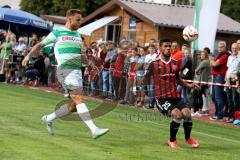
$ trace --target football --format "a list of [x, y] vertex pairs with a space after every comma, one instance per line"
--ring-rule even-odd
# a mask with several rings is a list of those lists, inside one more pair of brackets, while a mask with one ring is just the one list
[[196, 40], [198, 37], [198, 33], [197, 29], [193, 26], [191, 25], [189, 25], [185, 27], [183, 31], [183, 36], [184, 40], [188, 41], [189, 42]]

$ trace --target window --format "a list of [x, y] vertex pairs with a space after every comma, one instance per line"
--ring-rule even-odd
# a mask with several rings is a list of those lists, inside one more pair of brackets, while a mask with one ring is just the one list
[[121, 31], [121, 26], [119, 25], [108, 25], [107, 28], [107, 33], [106, 37], [107, 35], [106, 40], [108, 41], [112, 41], [116, 43], [118, 43], [120, 39]]
[[110, 25], [108, 26], [107, 35], [107, 41], [113, 41], [113, 34], [114, 26]]
[[129, 31], [129, 38], [127, 39], [135, 41], [136, 39], [136, 31]]

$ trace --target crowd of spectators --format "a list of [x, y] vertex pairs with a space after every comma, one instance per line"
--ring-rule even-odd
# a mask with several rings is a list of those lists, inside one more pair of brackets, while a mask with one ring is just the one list
[[[161, 50], [158, 40], [152, 39], [142, 47], [137, 41], [130, 41], [123, 39], [117, 44], [111, 41], [92, 42], [89, 46], [84, 45], [84, 53], [88, 59], [87, 64], [82, 64], [83, 83], [85, 94], [89, 96], [95, 96], [128, 105], [142, 107], [150, 109], [155, 107], [154, 90], [154, 84], [153, 80], [146, 86], [141, 86], [141, 80], [144, 75], [149, 63], [160, 58]], [[7, 84], [8, 83], [54, 86], [59, 86], [56, 77], [56, 61], [54, 56], [53, 45], [46, 46], [41, 50], [41, 54], [37, 57], [33, 56], [27, 68], [22, 67], [21, 60], [41, 38], [34, 35], [29, 39], [25, 37], [20, 37], [16, 38], [15, 34], [10, 34], [6, 32], [0, 32], [0, 56], [1, 74], [5, 74]], [[230, 85], [239, 85], [238, 78], [240, 66], [240, 40], [232, 44], [229, 52], [226, 44], [223, 40], [218, 43], [218, 52], [212, 53], [208, 47], [192, 55], [189, 44], [184, 44], [180, 45], [177, 41], [172, 41], [172, 57], [180, 62], [181, 66], [181, 78], [185, 80], [189, 80], [207, 82], [211, 82]], [[209, 115], [209, 102], [211, 98], [214, 103], [215, 109], [214, 115], [209, 119], [214, 120], [223, 120], [224, 117], [227, 117], [227, 122], [234, 122], [234, 113], [239, 110], [240, 99], [238, 89], [233, 87], [226, 87], [215, 85], [211, 85], [199, 83], [200, 88], [190, 90], [182, 86], [177, 86], [185, 103], [192, 106], [192, 116], [204, 116]], [[197, 66], [193, 66], [194, 62], [197, 62]]]

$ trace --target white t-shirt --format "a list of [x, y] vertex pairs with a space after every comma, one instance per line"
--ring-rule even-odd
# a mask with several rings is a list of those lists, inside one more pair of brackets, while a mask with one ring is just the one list
[[228, 69], [226, 75], [227, 78], [229, 78], [233, 75], [237, 73], [237, 72], [240, 68], [239, 69], [240, 65], [240, 55], [235, 56], [231, 55], [230, 55], [228, 59], [227, 64]]
[[157, 54], [155, 53], [153, 54], [147, 54], [145, 58], [145, 63], [150, 63], [156, 59], [157, 58]]
[[26, 46], [23, 42], [22, 44], [19, 43], [16, 48], [16, 49], [20, 54], [24, 54], [22, 53], [26, 50]]

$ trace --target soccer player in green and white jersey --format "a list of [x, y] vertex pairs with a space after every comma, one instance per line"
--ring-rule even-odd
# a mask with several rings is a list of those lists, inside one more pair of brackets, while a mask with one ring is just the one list
[[80, 34], [76, 31], [80, 27], [81, 15], [80, 10], [74, 9], [69, 9], [66, 14], [67, 20], [64, 28], [58, 29], [53, 30], [44, 40], [33, 47], [32, 49], [22, 62], [23, 66], [26, 66], [32, 54], [36, 53], [43, 47], [51, 43], [55, 43], [54, 48], [54, 53], [58, 64], [57, 75], [58, 79], [63, 86], [67, 87], [70, 93], [70, 100], [68, 104], [62, 106], [54, 112], [48, 115], [43, 115], [42, 119], [47, 125], [48, 132], [53, 135], [54, 134], [53, 125], [53, 120], [57, 118], [63, 117], [77, 111], [80, 117], [90, 129], [92, 134], [92, 138], [97, 138], [103, 135], [109, 131], [109, 129], [105, 129], [99, 128], [95, 125], [90, 116], [89, 111], [85, 103], [83, 102], [84, 98], [81, 94], [82, 92], [82, 79], [81, 68], [82, 58], [81, 53], [83, 49], [82, 40]]

